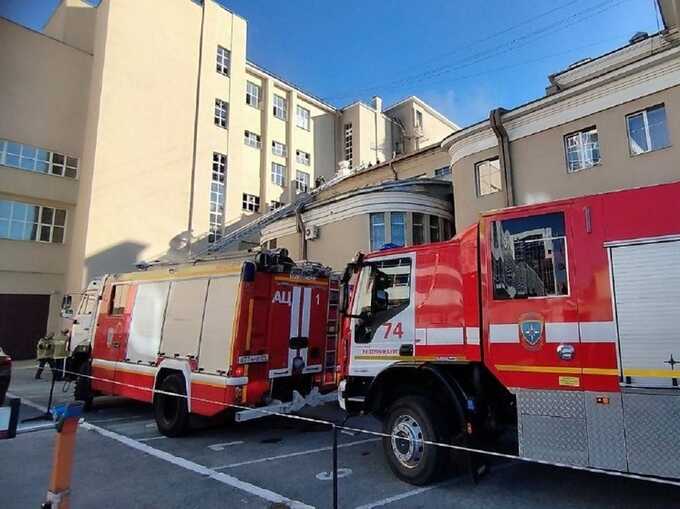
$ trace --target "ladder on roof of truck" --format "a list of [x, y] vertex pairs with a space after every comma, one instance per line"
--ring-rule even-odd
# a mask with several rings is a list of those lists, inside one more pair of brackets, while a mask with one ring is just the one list
[[323, 379], [323, 385], [335, 384], [337, 380], [337, 371], [336, 367], [337, 355], [337, 344], [339, 328], [339, 311], [340, 273], [333, 273], [329, 280], [328, 310], [327, 314], [326, 335], [325, 361]]

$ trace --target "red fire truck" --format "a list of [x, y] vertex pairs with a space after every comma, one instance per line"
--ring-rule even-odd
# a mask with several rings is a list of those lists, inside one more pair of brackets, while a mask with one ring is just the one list
[[344, 372], [338, 391], [341, 405], [350, 411], [378, 415], [391, 437], [383, 439], [387, 460], [398, 478], [418, 485], [434, 480], [452, 457], [449, 449], [422, 444], [422, 440], [467, 445], [490, 450], [499, 434], [516, 436], [517, 452], [523, 458], [653, 476], [680, 478], [680, 392], [678, 388], [680, 353], [680, 182], [483, 213], [480, 221], [448, 241], [427, 245], [385, 250], [358, 258], [347, 268], [341, 300], [346, 313], [342, 327], [339, 366]]
[[[335, 320], [338, 298], [337, 279], [332, 278], [329, 269], [315, 264], [295, 264], [283, 249], [261, 253], [241, 263], [219, 260], [160, 266], [139, 272], [106, 276], [92, 282], [81, 300], [71, 334], [69, 369], [81, 374], [76, 381], [76, 399], [90, 401], [94, 395], [114, 395], [152, 403], [159, 431], [169, 436], [181, 435], [187, 431], [190, 414], [211, 416], [226, 410], [232, 412], [237, 422], [267, 415], [262, 409], [279, 412], [294, 412], [305, 406], [318, 404], [333, 397], [329, 392], [335, 388], [335, 334], [326, 327]], [[183, 398], [157, 392], [153, 389], [187, 396]], [[235, 410], [229, 409], [230, 404], [240, 406]]]

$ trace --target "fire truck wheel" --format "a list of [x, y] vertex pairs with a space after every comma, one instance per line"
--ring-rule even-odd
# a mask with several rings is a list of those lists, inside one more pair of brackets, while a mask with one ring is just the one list
[[[187, 402], [185, 398], [156, 393], [154, 399], [153, 405], [155, 418], [159, 432], [168, 437], [176, 437], [184, 435], [188, 431], [189, 419], [189, 414], [187, 406]], [[162, 380], [159, 389], [165, 392], [186, 395], [184, 380], [182, 374], [170, 374]]]
[[83, 409], [87, 411], [91, 410], [93, 398], [93, 395], [91, 387], [91, 379], [89, 378], [91, 370], [89, 361], [85, 360], [79, 366], [77, 370], [78, 373], [85, 376], [77, 376], [75, 381], [74, 396], [75, 400], [83, 402]]
[[436, 479], [441, 473], [446, 465], [448, 454], [448, 450], [444, 448], [423, 444], [422, 441], [442, 442], [446, 440], [446, 427], [442, 415], [438, 413], [430, 400], [421, 396], [408, 396], [396, 400], [389, 409], [384, 424], [384, 432], [393, 436], [383, 438], [383, 446], [389, 465], [397, 477], [406, 482], [417, 485], [425, 485]]

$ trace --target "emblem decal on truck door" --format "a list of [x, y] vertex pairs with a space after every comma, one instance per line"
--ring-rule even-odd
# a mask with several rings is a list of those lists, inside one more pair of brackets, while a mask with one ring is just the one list
[[519, 328], [522, 345], [529, 350], [537, 350], [541, 348], [544, 334], [544, 321], [542, 315], [535, 313], [525, 313], [519, 317]]

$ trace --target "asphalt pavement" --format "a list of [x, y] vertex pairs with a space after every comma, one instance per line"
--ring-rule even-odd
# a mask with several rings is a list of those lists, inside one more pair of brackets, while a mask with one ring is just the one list
[[[189, 437], [173, 439], [159, 435], [149, 406], [121, 399], [101, 397], [78, 430], [72, 489], [72, 508], [143, 507], [332, 507], [332, 484], [330, 475], [332, 434], [325, 425], [273, 417], [232, 425], [199, 422]], [[657, 484], [516, 461], [494, 462], [489, 474], [475, 485], [468, 475], [455, 475], [435, 485], [420, 488], [398, 481], [386, 465], [380, 440], [370, 435], [339, 432], [339, 507], [348, 508], [484, 507], [489, 508], [619, 508], [680, 507], [680, 489]], [[45, 422], [24, 422], [16, 439], [0, 441], [0, 506], [4, 508], [38, 507], [47, 491], [55, 433], [52, 427], [39, 429]], [[15, 362], [10, 394], [23, 398], [21, 419], [39, 414], [47, 403], [50, 383], [48, 371], [41, 380], [33, 380], [32, 362]], [[339, 422], [345, 417], [336, 404], [306, 410], [303, 415]], [[379, 430], [379, 423], [368, 417], [353, 418], [348, 424], [361, 429]], [[71, 389], [60, 382], [55, 386], [55, 402], [71, 399]]]

